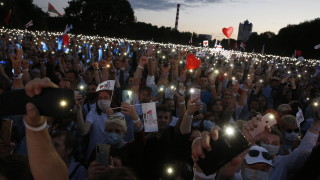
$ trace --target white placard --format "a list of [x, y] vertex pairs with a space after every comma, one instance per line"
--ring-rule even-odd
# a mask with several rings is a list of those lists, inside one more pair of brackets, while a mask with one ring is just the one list
[[155, 102], [151, 102], [153, 103], [143, 103], [142, 106], [143, 119], [145, 132], [158, 132], [158, 125], [157, 120], [156, 107]]
[[106, 81], [105, 81], [99, 84], [97, 87], [96, 91], [107, 90], [114, 90], [115, 82], [115, 80], [108, 80]]
[[198, 57], [202, 57], [206, 56], [206, 53], [204, 52], [196, 52], [196, 56]]

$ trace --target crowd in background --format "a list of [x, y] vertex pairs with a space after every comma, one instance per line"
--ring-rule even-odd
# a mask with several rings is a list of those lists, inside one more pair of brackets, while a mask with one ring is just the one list
[[[74, 91], [75, 106], [73, 115], [62, 118], [46, 117], [47, 128], [40, 130], [47, 131], [50, 136], [47, 147], [54, 147], [53, 153], [60, 155], [52, 159], [60, 158], [67, 168], [69, 179], [147, 179], [222, 179], [226, 178], [245, 179], [301, 179], [305, 177], [316, 179], [319, 174], [315, 169], [316, 158], [319, 154], [318, 137], [320, 129], [320, 119], [318, 109], [320, 66], [319, 61], [300, 58], [293, 58], [208, 48], [111, 38], [95, 36], [75, 35], [64, 37], [61, 33], [39, 32], [10, 29], [0, 29], [0, 95], [7, 92], [48, 83], [50, 87], [68, 88]], [[29, 109], [26, 116], [16, 115], [1, 117], [1, 123], [12, 120], [13, 124], [10, 141], [6, 142], [0, 138], [0, 175], [8, 179], [29, 179], [50, 176], [64, 170], [52, 167], [42, 174], [35, 170], [40, 166], [46, 167], [50, 162], [41, 164], [42, 153], [36, 149], [41, 144], [30, 145], [37, 134], [32, 134], [32, 129], [43, 124], [33, 124]], [[210, 138], [216, 138], [216, 130], [229, 123], [236, 124], [251, 144], [251, 147], [239, 156], [240, 160], [235, 159], [210, 175], [205, 175], [196, 163], [199, 158], [204, 158], [204, 151], [213, 148], [208, 143]], [[144, 115], [140, 104], [156, 102], [158, 132], [145, 132]], [[259, 135], [254, 137], [248, 133], [258, 127], [258, 123], [262, 121], [261, 115], [272, 113], [278, 124], [267, 128]], [[97, 162], [96, 149], [97, 144], [110, 144], [109, 166], [104, 166]], [[197, 54], [201, 64], [195, 69], [188, 68], [189, 54]], [[109, 80], [115, 80], [114, 91], [99, 88], [99, 84]], [[132, 102], [124, 102], [122, 92], [132, 90]], [[192, 96], [195, 89], [200, 89], [200, 97]], [[34, 158], [40, 162], [33, 164]], [[1, 126], [1, 131], [5, 131], [5, 127]]]

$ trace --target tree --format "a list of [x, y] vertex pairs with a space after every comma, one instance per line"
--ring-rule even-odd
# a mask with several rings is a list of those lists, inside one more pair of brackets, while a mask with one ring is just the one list
[[95, 30], [95, 34], [103, 34], [112, 35], [117, 34], [117, 29], [122, 26], [123, 26], [135, 21], [134, 12], [128, 0], [72, 0], [68, 2], [69, 6], [65, 8], [66, 16], [75, 19], [79, 19], [81, 23], [83, 29], [90, 31]]

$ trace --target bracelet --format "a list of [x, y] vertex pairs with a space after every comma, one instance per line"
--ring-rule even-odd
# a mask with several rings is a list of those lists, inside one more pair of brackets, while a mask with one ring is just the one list
[[25, 69], [20, 70], [23, 72], [28, 72], [29, 71], [28, 67], [27, 69], [23, 70]]
[[134, 124], [138, 123], [140, 121], [141, 122], [140, 118], [136, 119], [138, 120], [132, 120]]
[[185, 101], [181, 102], [178, 103], [181, 105], [185, 104]]
[[17, 79], [21, 79], [23, 75], [22, 73], [18, 74], [14, 74], [14, 77], [12, 78]]
[[217, 87], [214, 85], [209, 86], [212, 88], [213, 88]]
[[140, 66], [137, 67], [143, 69], [145, 68], [141, 66]]
[[23, 121], [26, 128], [27, 129], [31, 131], [33, 131], [38, 132], [43, 130], [48, 127], [47, 122], [46, 120], [42, 125], [41, 125], [37, 127], [30, 126], [29, 123], [28, 125], [24, 119]]

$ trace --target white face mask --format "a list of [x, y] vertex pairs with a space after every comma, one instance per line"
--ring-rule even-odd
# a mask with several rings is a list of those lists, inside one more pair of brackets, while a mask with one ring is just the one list
[[292, 132], [290, 133], [285, 133], [285, 139], [289, 141], [295, 141], [297, 138], [299, 134], [299, 133]]
[[271, 145], [267, 144], [261, 143], [261, 147], [265, 148], [266, 149], [267, 149], [271, 156], [273, 156], [277, 155], [277, 154], [279, 150], [280, 146], [273, 145], [269, 144]]
[[106, 109], [109, 108], [110, 108], [111, 101], [109, 100], [98, 100], [98, 105], [99, 109], [103, 112], [106, 112]]
[[244, 171], [243, 175], [241, 176], [243, 176], [243, 180], [268, 180], [269, 173], [267, 172], [262, 171], [258, 170], [248, 169], [250, 168], [245, 168]]

